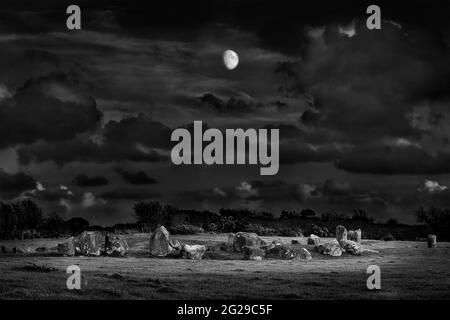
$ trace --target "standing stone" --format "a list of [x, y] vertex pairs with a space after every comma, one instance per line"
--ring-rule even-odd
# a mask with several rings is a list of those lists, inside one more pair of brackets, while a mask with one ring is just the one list
[[76, 253], [87, 256], [100, 256], [104, 252], [105, 244], [105, 236], [99, 231], [83, 231], [79, 236], [74, 239]]
[[257, 246], [245, 246], [241, 249], [243, 249], [244, 255], [244, 259], [247, 260], [255, 260], [259, 261], [264, 259], [265, 255], [265, 251], [261, 248]]
[[347, 231], [345, 227], [341, 225], [337, 225], [339, 226], [336, 226], [336, 239], [339, 243], [342, 240], [347, 240]]
[[75, 253], [75, 248], [74, 244], [73, 237], [70, 237], [66, 243], [61, 243], [57, 245], [57, 250], [58, 254], [65, 256], [74, 256], [76, 252]]
[[105, 245], [105, 252], [107, 256], [124, 256], [127, 252], [129, 249], [127, 242], [123, 236], [117, 235], [108, 235], [106, 236]]
[[233, 246], [234, 250], [240, 252], [244, 246], [259, 246], [264, 243], [262, 241], [258, 235], [254, 233], [242, 232], [237, 232], [234, 238]]
[[150, 238], [150, 254], [154, 256], [163, 257], [170, 255], [174, 255], [180, 253], [182, 247], [180, 243], [176, 240], [171, 239], [170, 234], [163, 225], [152, 232]]
[[427, 236], [427, 240], [428, 248], [435, 248], [437, 243], [437, 239], [436, 235], [430, 234]]
[[234, 243], [235, 235], [234, 233], [230, 233], [229, 232], [228, 237], [227, 243], [232, 246]]
[[312, 256], [310, 252], [305, 248], [302, 248], [300, 251], [300, 258], [303, 260], [308, 261], [312, 260]]
[[206, 251], [206, 246], [204, 245], [190, 245], [184, 244], [182, 245], [181, 256], [185, 259], [198, 260], [202, 259], [203, 256]]
[[320, 237], [317, 236], [313, 234], [311, 234], [308, 239], [307, 242], [308, 245], [312, 245], [316, 246], [320, 244]]
[[347, 239], [350, 240], [354, 241], [359, 244], [361, 244], [362, 234], [361, 229], [356, 229], [358, 230], [349, 230], [348, 232]]
[[3, 244], [0, 248], [0, 252], [2, 253], [6, 253], [6, 248]]

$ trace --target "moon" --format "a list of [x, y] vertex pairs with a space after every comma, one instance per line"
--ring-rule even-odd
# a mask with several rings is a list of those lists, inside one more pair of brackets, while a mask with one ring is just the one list
[[235, 52], [231, 50], [226, 50], [223, 54], [223, 61], [225, 65], [228, 70], [232, 70], [236, 68], [239, 62], [239, 58], [236, 52]]

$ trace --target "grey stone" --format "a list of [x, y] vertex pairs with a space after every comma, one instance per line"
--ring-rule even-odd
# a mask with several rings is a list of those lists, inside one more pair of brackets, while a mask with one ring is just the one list
[[315, 251], [321, 254], [337, 257], [342, 255], [343, 250], [340, 246], [333, 242], [329, 242], [329, 243], [320, 244], [316, 246], [315, 247]]
[[361, 229], [356, 229], [358, 230], [349, 230], [348, 232], [347, 239], [350, 240], [354, 241], [359, 244], [361, 244], [362, 234]]
[[427, 237], [427, 242], [428, 248], [435, 248], [437, 244], [437, 239], [436, 235], [430, 234]]
[[179, 241], [172, 239], [171, 238], [170, 234], [163, 225], [152, 232], [150, 238], [150, 254], [154, 256], [163, 257], [170, 255], [177, 255], [182, 251], [182, 246]]
[[284, 245], [276, 245], [270, 248], [266, 251], [266, 258], [280, 259], [285, 260], [290, 260], [295, 259], [298, 257], [299, 253], [294, 251], [286, 245], [282, 244]]
[[108, 256], [125, 256], [129, 249], [129, 247], [126, 240], [123, 236], [119, 235], [108, 235], [106, 236], [105, 245], [105, 254]]
[[198, 260], [202, 259], [202, 258], [206, 251], [206, 246], [204, 245], [191, 245], [183, 244], [182, 247], [181, 253], [181, 257], [185, 259]]
[[263, 244], [263, 242], [258, 235], [254, 233], [242, 232], [237, 232], [234, 238], [233, 246], [234, 250], [240, 252], [244, 246], [259, 246]]
[[320, 242], [320, 237], [317, 236], [313, 234], [311, 234], [308, 238], [307, 243], [308, 245], [312, 245], [316, 246], [320, 244], [321, 240]]
[[84, 231], [78, 236], [74, 238], [75, 252], [78, 254], [86, 256], [100, 256], [104, 252], [105, 246], [105, 236], [99, 231]]
[[310, 252], [305, 248], [302, 248], [299, 255], [302, 260], [308, 261], [312, 260], [312, 256]]
[[263, 260], [265, 256], [265, 251], [261, 248], [257, 246], [245, 246], [241, 249], [243, 249], [244, 255], [244, 259], [249, 260]]
[[340, 225], [339, 225], [337, 226], [336, 227], [336, 239], [338, 242], [342, 240], [347, 240], [347, 230], [344, 226]]
[[363, 252], [361, 245], [360, 245], [354, 241], [350, 240], [343, 240], [339, 242], [339, 244], [342, 249], [348, 253], [355, 255], [361, 255]]
[[76, 252], [75, 253], [75, 248], [73, 240], [73, 238], [69, 238], [67, 242], [65, 243], [61, 243], [57, 245], [57, 250], [58, 254], [65, 256], [74, 256]]

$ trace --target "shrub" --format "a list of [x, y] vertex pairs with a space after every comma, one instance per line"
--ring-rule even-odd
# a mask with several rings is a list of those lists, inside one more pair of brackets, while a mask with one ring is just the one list
[[187, 235], [192, 234], [203, 233], [204, 231], [204, 229], [200, 227], [192, 225], [187, 224], [183, 224], [177, 226], [169, 227], [169, 232], [173, 234], [180, 234]]

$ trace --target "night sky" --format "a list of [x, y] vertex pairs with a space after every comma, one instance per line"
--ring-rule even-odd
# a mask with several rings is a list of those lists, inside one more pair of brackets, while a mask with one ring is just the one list
[[[445, 1], [416, 1], [393, 4], [358, 1], [231, 1], [164, 1], [164, 5], [132, 1], [2, 1], [0, 7], [0, 200], [33, 199], [48, 212], [57, 212], [64, 218], [83, 216], [92, 223], [105, 225], [133, 221], [132, 205], [139, 200], [156, 200], [185, 208], [218, 210], [222, 207], [242, 207], [279, 213], [282, 209], [351, 213], [353, 209], [363, 208], [378, 221], [395, 218], [402, 222], [415, 223], [414, 211], [421, 205], [450, 206], [450, 133], [450, 8]], [[280, 170], [276, 176], [260, 176], [259, 165], [174, 166], [170, 160], [171, 134], [175, 128], [192, 126], [195, 119], [212, 128], [280, 128]], [[66, 9], [69, 4], [78, 4], [82, 11], [82, 31], [68, 31], [66, 27]], [[366, 8], [370, 3], [381, 6], [382, 30], [366, 29]], [[237, 51], [240, 61], [238, 67], [230, 72], [222, 63], [222, 54], [227, 48]]]

